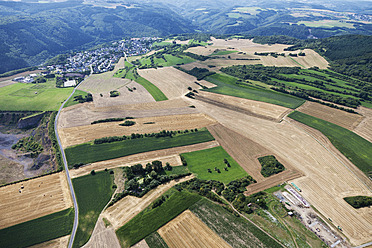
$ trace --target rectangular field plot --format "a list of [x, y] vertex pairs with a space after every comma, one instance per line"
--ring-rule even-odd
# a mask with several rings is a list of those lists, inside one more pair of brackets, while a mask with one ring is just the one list
[[215, 233], [205, 224], [190, 211], [188, 209], [173, 220], [158, 230], [160, 235], [164, 240], [167, 244], [169, 248], [185, 248], [192, 247], [199, 248], [210, 247], [223, 248], [232, 247], [221, 238]]

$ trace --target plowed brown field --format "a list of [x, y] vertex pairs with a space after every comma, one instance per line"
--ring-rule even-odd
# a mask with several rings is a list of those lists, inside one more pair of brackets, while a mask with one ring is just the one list
[[[343, 232], [355, 246], [369, 241], [372, 234], [372, 218], [363, 214], [347, 205], [343, 203], [343, 197], [347, 195], [363, 195], [372, 196], [371, 192], [368, 188], [365, 182], [342, 161], [347, 160], [342, 154], [333, 152], [321, 143], [314, 137], [296, 125], [285, 121], [278, 123], [254, 117], [230, 110], [195, 100], [189, 99], [190, 103], [194, 105], [202, 112], [206, 113], [223, 125], [254, 141], [284, 159], [287, 166], [291, 166], [304, 173], [307, 180], [301, 178], [295, 180], [296, 184], [301, 188], [304, 195], [323, 215], [332, 219], [335, 224], [343, 227]], [[320, 196], [332, 196], [323, 200]], [[317, 184], [316, 190], [310, 185]], [[312, 182], [300, 184], [302, 182], [308, 182], [308, 180]]]
[[127, 196], [122, 199], [116, 203], [112, 206], [108, 208], [102, 213], [102, 217], [108, 219], [113, 226], [115, 230], [119, 228], [129, 221], [148, 206], [156, 199], [168, 190], [178, 183], [183, 182], [189, 180], [193, 178], [193, 176], [189, 176], [184, 178], [173, 180], [171, 182], [161, 185], [147, 193], [146, 195], [141, 198], [139, 198], [132, 196]]
[[[66, 147], [79, 144], [103, 137], [114, 136], [130, 135], [133, 133], [156, 133], [165, 130], [176, 130], [174, 131], [182, 130], [200, 128], [208, 126], [215, 123], [215, 121], [209, 117], [203, 114], [193, 114], [189, 115], [178, 115], [164, 116], [140, 118], [133, 120], [137, 123], [132, 126], [119, 126], [124, 121], [101, 123], [92, 125], [80, 126], [68, 128], [63, 128], [59, 129], [59, 133], [63, 147]], [[150, 123], [152, 124], [145, 124]]]
[[352, 130], [362, 121], [364, 117], [360, 115], [350, 113], [340, 110], [323, 105], [318, 103], [312, 102], [307, 101], [307, 102], [298, 108], [297, 110], [306, 114], [319, 118], [351, 130]]
[[[166, 68], [152, 69], [148, 69], [138, 70], [139, 75], [143, 77], [152, 83], [156, 86], [170, 99], [178, 98], [184, 95], [189, 92], [188, 87], [190, 87], [193, 89], [198, 89], [201, 87], [195, 83], [196, 79], [195, 77], [181, 71], [172, 67], [164, 67]], [[215, 86], [215, 85], [202, 79], [199, 83], [208, 87], [209, 88]]]
[[358, 112], [362, 114], [365, 118], [364, 119], [359, 125], [355, 127], [354, 132], [369, 141], [372, 142], [372, 109], [371, 109], [364, 107], [359, 107]]
[[63, 210], [72, 206], [72, 203], [66, 177], [63, 171], [58, 173], [26, 181], [14, 184], [0, 188], [0, 210], [1, 214], [0, 223], [0, 229], [4, 228], [50, 214]]
[[186, 210], [184, 212], [167, 224], [159, 229], [158, 231], [160, 235], [164, 240], [170, 248], [187, 248], [191, 247], [198, 248], [207, 248], [211, 247], [222, 248], [227, 248], [232, 247], [214, 232], [204, 223], [190, 211]]
[[76, 170], [70, 170], [71, 177], [78, 177], [84, 175], [89, 174], [92, 169], [97, 171], [119, 167], [130, 166], [139, 163], [145, 164], [152, 161], [156, 160], [160, 160], [164, 163], [169, 162], [171, 166], [176, 166], [181, 164], [179, 154], [189, 152], [195, 151], [202, 150], [218, 146], [220, 144], [216, 141], [211, 141], [209, 142], [202, 143], [186, 146], [176, 147], [172, 148], [154, 151], [137, 154], [132, 155], [115, 159], [98, 162], [80, 168]]

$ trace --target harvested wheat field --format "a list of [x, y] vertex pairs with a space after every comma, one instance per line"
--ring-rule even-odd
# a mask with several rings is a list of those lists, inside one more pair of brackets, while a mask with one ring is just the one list
[[118, 105], [133, 104], [140, 103], [155, 102], [154, 98], [151, 95], [143, 86], [139, 84], [134, 81], [129, 81], [126, 85], [119, 88], [116, 90], [119, 92], [119, 96], [115, 97], [110, 97], [110, 91], [103, 91], [98, 94], [98, 93], [93, 94], [93, 102], [96, 108], [104, 107], [108, 107]]
[[0, 223], [0, 229], [4, 228], [50, 214], [66, 209], [72, 206], [72, 203], [66, 177], [63, 172], [53, 174], [22, 182], [3, 187], [0, 188], [0, 210], [1, 214]]
[[162, 116], [179, 115], [200, 113], [197, 109], [193, 108], [181, 99], [174, 99], [174, 100], [146, 103], [142, 103], [126, 105], [119, 105], [107, 107], [96, 108], [93, 103], [87, 103], [74, 105], [63, 109], [58, 120], [58, 129], [78, 126], [89, 125], [94, 121], [109, 118], [116, 118], [133, 117], [137, 118], [148, 117]]
[[95, 227], [89, 240], [83, 247], [86, 248], [99, 248], [103, 247], [114, 248], [119, 248], [121, 247], [114, 230], [112, 226], [110, 226], [106, 227], [104, 221], [103, 223], [102, 217], [99, 217], [96, 223]]
[[[285, 158], [286, 164], [302, 172], [308, 180], [317, 185], [316, 191], [310, 187], [311, 183], [299, 185], [307, 199], [324, 215], [332, 219], [335, 224], [339, 225], [343, 228], [343, 232], [355, 246], [369, 241], [372, 234], [372, 218], [361, 214], [359, 211], [341, 203], [343, 195], [364, 195], [371, 196], [372, 194], [366, 185], [363, 179], [360, 179], [358, 175], [352, 172], [347, 165], [341, 161], [347, 160], [341, 153], [335, 153], [328, 149], [328, 150], [313, 137], [306, 132], [295, 125], [285, 121], [278, 123], [250, 116], [234, 111], [218, 107], [202, 102], [189, 99], [190, 103], [195, 105], [201, 112], [205, 112], [223, 125], [254, 141], [269, 150], [274, 151], [280, 158]], [[320, 195], [332, 195], [333, 199], [321, 200]], [[301, 182], [301, 178], [294, 181]]]
[[55, 239], [39, 244], [28, 247], [30, 248], [66, 248], [68, 245], [69, 240], [70, 236], [71, 235], [69, 235]]
[[148, 244], [146, 242], [144, 238], [143, 240], [142, 240], [136, 244], [131, 247], [132, 248], [150, 248]]
[[97, 162], [80, 168], [75, 170], [70, 170], [71, 177], [78, 177], [84, 175], [89, 174], [92, 169], [97, 171], [114, 168], [127, 166], [131, 166], [138, 163], [146, 164], [147, 163], [155, 160], [159, 160], [164, 163], [169, 162], [171, 166], [177, 166], [182, 164], [179, 157], [179, 154], [189, 152], [195, 151], [202, 150], [219, 146], [219, 143], [216, 141], [211, 141], [209, 142], [201, 143], [192, 145], [177, 147], [166, 149], [154, 151], [147, 152], [109, 160]]
[[350, 130], [353, 130], [364, 118], [363, 116], [356, 114], [349, 113], [344, 111], [329, 107], [318, 103], [312, 102], [307, 101], [307, 102], [298, 108], [297, 110], [303, 113], [322, 119], [340, 126]]
[[161, 185], [147, 193], [146, 195], [141, 198], [139, 198], [132, 196], [127, 196], [120, 200], [112, 206], [108, 208], [103, 212], [101, 216], [109, 221], [112, 225], [115, 230], [119, 228], [125, 224], [149, 205], [156, 199], [164, 193], [175, 185], [182, 182], [189, 180], [193, 178], [193, 176], [188, 176], [183, 178], [172, 181]]
[[189, 248], [187, 247], [204, 248], [212, 247], [221, 248], [226, 248], [231, 247], [230, 245], [215, 233], [204, 223], [189, 210], [186, 210], [170, 222], [165, 225], [158, 230], [158, 232], [163, 239], [167, 244], [169, 248]]
[[[181, 71], [172, 67], [164, 67], [166, 68], [152, 69], [148, 69], [138, 70], [139, 75], [143, 77], [152, 83], [156, 86], [170, 99], [178, 98], [184, 95], [189, 92], [188, 87], [190, 87], [193, 89], [198, 89], [201, 87], [195, 83], [196, 79], [195, 77]], [[201, 80], [200, 84], [204, 85], [209, 88], [215, 86], [215, 85], [207, 81]]]
[[119, 126], [124, 121], [114, 122], [98, 123], [98, 124], [59, 129], [59, 133], [63, 147], [66, 147], [83, 143], [99, 138], [113, 136], [131, 135], [133, 133], [157, 133], [163, 130], [170, 130], [174, 131], [199, 128], [205, 127], [216, 123], [213, 119], [203, 114], [192, 114], [188, 115], [176, 115], [166, 116], [150, 117], [134, 119], [136, 125], [130, 126]]
[[372, 142], [372, 109], [371, 109], [364, 107], [359, 107], [358, 112], [361, 114], [365, 117], [363, 121], [358, 124], [354, 129], [354, 132], [364, 138], [370, 142]]
[[291, 109], [284, 107], [268, 103], [246, 99], [225, 95], [208, 92], [200, 91], [196, 98], [196, 99], [206, 101], [209, 103], [215, 104], [218, 106], [238, 111], [242, 111], [246, 114], [251, 115], [257, 117], [275, 121], [279, 121], [287, 114], [292, 111]]

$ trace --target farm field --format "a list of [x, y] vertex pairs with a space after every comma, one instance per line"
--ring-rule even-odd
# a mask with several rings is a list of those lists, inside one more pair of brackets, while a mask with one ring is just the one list
[[19, 111], [23, 111], [27, 110], [32, 111], [49, 111], [58, 110], [62, 102], [68, 98], [71, 93], [73, 89], [71, 88], [55, 88], [55, 80], [51, 80], [45, 83], [35, 84], [17, 83], [0, 88], [0, 110]]
[[241, 217], [237, 217], [220, 206], [213, 203], [206, 199], [203, 199], [190, 207], [191, 212], [209, 227], [213, 231], [229, 244], [234, 247], [240, 248], [247, 247], [268, 247], [272, 248], [277, 247], [283, 247], [255, 226]]
[[[313, 192], [307, 193], [306, 198], [310, 195], [313, 197], [308, 199], [321, 214], [332, 219], [335, 224], [340, 225], [343, 229], [343, 233], [356, 245], [369, 241], [367, 237], [372, 235], [366, 230], [370, 227], [372, 219], [363, 215], [359, 212], [343, 204], [337, 203], [345, 200], [341, 199], [343, 195], [371, 195], [370, 190], [371, 186], [366, 186], [365, 181], [369, 179], [362, 174], [366, 179], [361, 178], [359, 174], [352, 172], [344, 161], [347, 160], [341, 153], [337, 153], [330, 149], [326, 149], [321, 138], [316, 139], [299, 126], [292, 124], [288, 121], [278, 123], [245, 115], [234, 111], [221, 108], [202, 102], [190, 99], [189, 102], [197, 107], [201, 112], [205, 112], [223, 125], [254, 141], [269, 150], [275, 151], [275, 155], [279, 157], [285, 158], [285, 165], [289, 165], [304, 174], [307, 180], [317, 184], [319, 192], [315, 192], [310, 188], [300, 186], [303, 192]], [[320, 201], [319, 195], [326, 194], [330, 195], [335, 199], [327, 201]], [[311, 202], [313, 198], [318, 198], [318, 201]], [[296, 184], [301, 178], [295, 180]]]
[[80, 90], [76, 90], [75, 92], [69, 100], [65, 103], [64, 108], [78, 104], [80, 103], [78, 101], [74, 101], [74, 97], [77, 96], [82, 95], [80, 96], [85, 97], [89, 94], [87, 92]]
[[9, 227], [0, 230], [0, 246], [9, 248], [16, 247], [26, 247], [51, 240], [68, 235], [71, 231], [73, 224], [74, 213], [73, 209], [66, 209], [61, 211], [35, 219], [22, 223]]
[[215, 233], [205, 224], [193, 214], [190, 210], [186, 210], [181, 214], [161, 228], [158, 231], [160, 235], [164, 240], [167, 244], [169, 248], [194, 247], [207, 247], [226, 248], [231, 246], [227, 243]]
[[116, 248], [120, 248], [120, 244], [116, 236], [115, 231], [112, 226], [110, 226], [106, 227], [105, 223], [101, 217], [99, 217], [96, 224], [91, 236], [89, 240], [84, 246], [86, 248], [96, 248], [105, 247]]
[[1, 200], [0, 205], [1, 216], [0, 223], [0, 229], [12, 226], [24, 222], [28, 221], [72, 207], [72, 203], [70, 193], [68, 189], [67, 180], [64, 173], [60, 172], [30, 180], [5, 186], [0, 188], [0, 196]]
[[136, 124], [132, 126], [119, 126], [124, 121], [114, 122], [98, 123], [98, 124], [59, 129], [59, 133], [63, 147], [66, 147], [83, 143], [99, 138], [114, 136], [130, 135], [133, 133], [157, 133], [163, 130], [176, 130], [174, 131], [199, 128], [208, 126], [215, 123], [214, 120], [203, 114], [191, 114], [189, 115], [178, 115], [164, 116], [140, 118], [132, 120], [136, 122]]
[[[177, 98], [184, 95], [189, 91], [187, 87], [191, 87], [193, 89], [198, 89], [201, 87], [195, 84], [196, 78], [179, 70], [172, 67], [166, 67], [168, 68], [148, 69], [138, 70], [139, 75], [152, 83], [162, 91], [166, 95], [168, 99], [172, 99]], [[208, 87], [212, 87], [210, 83], [207, 83], [202, 80], [200, 83]]]
[[153, 233], [145, 238], [145, 239], [138, 243], [133, 247], [137, 248], [141, 248], [141, 246], [136, 247], [138, 246], [136, 245], [141, 245], [144, 241], [148, 247], [157, 248], [167, 248], [167, 245], [160, 235], [159, 236], [158, 232], [155, 232]]
[[287, 116], [293, 119], [309, 126], [318, 130], [324, 134], [338, 150], [342, 153], [353, 163], [362, 171], [367, 175], [372, 175], [372, 143], [366, 140], [354, 133], [346, 129], [329, 122], [296, 111]]
[[[199, 178], [203, 180], [214, 180], [222, 182], [226, 184], [234, 180], [242, 178], [248, 175], [238, 163], [220, 146], [204, 150], [181, 154], [187, 162], [188, 169], [193, 173]], [[224, 162], [224, 158], [230, 163], [231, 167], [228, 168], [228, 171], [225, 171], [226, 164]], [[215, 167], [220, 170], [220, 174], [214, 169]], [[210, 169], [211, 173], [207, 171]]]
[[71, 147], [65, 149], [67, 159], [70, 166], [80, 163], [89, 163], [101, 161], [145, 152], [170, 148], [180, 146], [190, 145], [215, 140], [207, 130], [199, 130], [201, 131], [177, 135], [172, 137], [163, 137], [159, 138], [153, 137], [146, 137], [137, 139], [133, 139], [109, 143], [97, 144], [93, 144], [87, 143]]
[[143, 86], [153, 97], [156, 101], [161, 101], [168, 100], [168, 99], [164, 94], [163, 92], [159, 90], [156, 86], [144, 78], [142, 77], [140, 77], [136, 79], [136, 82]]
[[112, 225], [115, 230], [123, 226], [148, 206], [155, 200], [166, 192], [170, 189], [175, 185], [182, 182], [192, 179], [195, 176], [189, 176], [175, 180], [173, 180], [165, 184], [159, 185], [157, 188], [153, 189], [142, 197], [140, 198], [132, 196], [127, 196], [120, 200], [112, 206], [109, 207], [103, 212], [102, 217], [107, 219]]
[[[193, 62], [195, 60], [187, 56], [181, 55], [178, 57], [179, 56], [174, 56], [170, 54], [164, 54], [165, 60], [161, 58], [158, 58], [154, 57], [154, 65], [161, 67], [170, 67], [179, 64], [185, 64]], [[144, 57], [139, 60], [141, 66], [150, 66], [151, 64], [151, 59], [146, 57]]]
[[215, 74], [210, 76], [205, 79], [214, 84], [218, 85], [218, 87], [213, 88], [205, 90], [206, 91], [220, 94], [233, 96], [243, 98], [270, 103], [289, 108], [296, 108], [305, 102], [305, 101], [299, 98], [265, 89], [249, 86], [236, 86], [237, 78], [223, 74]]
[[73, 247], [80, 247], [88, 241], [92, 233], [99, 215], [105, 206], [109, 201], [113, 192], [112, 186], [113, 184], [113, 179], [109, 172], [98, 172], [94, 175], [89, 175], [73, 179], [74, 190], [76, 195], [77, 200], [79, 209], [79, 221], [77, 230], [76, 235], [74, 241]]
[[48, 241], [32, 246], [29, 247], [31, 248], [64, 248], [68, 246], [68, 242], [69, 242], [70, 235], [69, 235]]
[[76, 177], [84, 175], [89, 174], [92, 169], [99, 171], [108, 168], [108, 169], [127, 166], [131, 166], [138, 163], [145, 163], [156, 160], [164, 161], [163, 164], [169, 162], [172, 166], [181, 164], [180, 159], [178, 154], [186, 152], [201, 150], [210, 148], [215, 147], [219, 145], [217, 141], [212, 141], [191, 145], [171, 148], [153, 151], [131, 155], [114, 159], [97, 162], [91, 164], [86, 166], [81, 167], [76, 170], [70, 170], [71, 177]]
[[111, 118], [136, 117], [134, 118], [148, 117], [161, 116], [178, 115], [200, 113], [197, 109], [189, 107], [191, 106], [181, 99], [172, 100], [157, 102], [122, 105], [111, 106], [102, 108], [96, 108], [93, 103], [88, 103], [80, 104], [63, 109], [61, 113], [61, 117], [58, 122], [58, 128], [72, 127], [84, 125], [90, 125], [94, 121], [102, 119]]
[[185, 191], [177, 192], [173, 192], [165, 202], [157, 208], [144, 210], [133, 218], [126, 224], [122, 227], [117, 230], [116, 232], [122, 246], [127, 247], [131, 246], [135, 244], [177, 216], [189, 207], [201, 199], [200, 195], [193, 194]]
[[363, 121], [357, 126], [355, 127], [353, 131], [360, 136], [372, 143], [372, 132], [369, 130], [372, 130], [372, 109], [363, 107], [359, 107], [358, 111], [361, 114], [365, 117]]
[[344, 111], [322, 105], [318, 103], [312, 102], [307, 101], [306, 103], [301, 106], [296, 110], [309, 115], [319, 118], [337, 125], [343, 127], [352, 131], [364, 118], [363, 116], [346, 112]]

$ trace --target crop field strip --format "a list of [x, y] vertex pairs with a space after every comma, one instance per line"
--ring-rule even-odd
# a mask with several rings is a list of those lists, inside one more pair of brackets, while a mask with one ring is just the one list
[[87, 143], [71, 147], [65, 148], [66, 155], [69, 165], [73, 165], [79, 163], [89, 163], [112, 159], [145, 152], [170, 148], [174, 147], [183, 146], [206, 142], [214, 140], [213, 136], [206, 130], [200, 130], [200, 131], [183, 134], [171, 137], [163, 137], [159, 138], [153, 137], [147, 137], [114, 142], [110, 143], [94, 144]]
[[186, 248], [190, 247], [201, 248], [208, 247], [225, 248], [232, 247], [228, 244], [199, 219], [190, 211], [186, 210], [181, 214], [161, 228], [158, 231], [160, 235], [164, 240], [167, 244], [169, 248]]
[[163, 130], [171, 130], [175, 131], [182, 130], [200, 128], [208, 126], [215, 123], [214, 120], [203, 114], [191, 114], [189, 115], [177, 115], [153, 117], [141, 118], [137, 118], [134, 120], [136, 124], [132, 126], [119, 126], [123, 121], [100, 123], [98, 124], [59, 129], [59, 132], [63, 147], [67, 147], [87, 142], [96, 139], [111, 136], [131, 135], [133, 133], [157, 133]]
[[[223, 125], [254, 141], [269, 150], [274, 150], [276, 155], [285, 159], [287, 165], [289, 164], [296, 169], [304, 174], [307, 179], [317, 183], [320, 187], [319, 195], [327, 192], [337, 198], [338, 197], [345, 194], [352, 195], [369, 195], [370, 191], [359, 179], [359, 178], [342, 164], [342, 154], [331, 152], [306, 132], [302, 129], [300, 129], [288, 122], [277, 123], [249, 116], [236, 112], [198, 101], [190, 99], [190, 104], [194, 104], [201, 112], [205, 112]], [[362, 233], [363, 227], [359, 230], [358, 226], [363, 224], [358, 221], [364, 217], [354, 209], [346, 208], [342, 205], [319, 201], [313, 202], [309, 199], [316, 209], [321, 209], [321, 214], [333, 219], [335, 211], [346, 217], [340, 221], [346, 221], [344, 231], [353, 243], [358, 244], [364, 243], [358, 238], [370, 234]], [[305, 187], [301, 187], [303, 193], [309, 189]], [[356, 218], [350, 219], [350, 211]], [[318, 193], [313, 193], [312, 197], [317, 197]], [[344, 226], [343, 222], [339, 222], [340, 226]], [[296, 183], [302, 178], [294, 180]], [[348, 228], [352, 225], [352, 229]]]
[[53, 174], [6, 186], [0, 188], [0, 209], [1, 213], [0, 226], [1, 229], [37, 218], [63, 210], [72, 206], [71, 197], [68, 188], [67, 181], [63, 172]]
[[360, 107], [358, 111], [361, 114], [365, 117], [363, 121], [357, 126], [355, 127], [353, 131], [360, 136], [372, 143], [372, 131], [371, 133], [372, 127], [372, 109], [364, 107]]
[[69, 238], [70, 240], [70, 235], [68, 235], [48, 241], [32, 246], [28, 247], [31, 248], [64, 248], [68, 246]]

